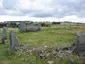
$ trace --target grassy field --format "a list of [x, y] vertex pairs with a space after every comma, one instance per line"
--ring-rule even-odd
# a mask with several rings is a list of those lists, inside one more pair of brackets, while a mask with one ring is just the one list
[[[8, 34], [7, 44], [0, 44], [0, 64], [33, 64], [34, 61], [34, 64], [47, 64], [46, 61], [42, 60], [41, 60], [38, 58], [37, 58], [36, 54], [35, 56], [33, 55], [28, 56], [23, 54], [24, 55], [20, 56], [19, 53], [20, 52], [8, 51], [9, 47], [9, 34], [10, 30], [14, 30], [16, 32], [17, 36], [19, 39], [22, 45], [23, 44], [28, 44], [28, 45], [30, 44], [34, 46], [38, 46], [36, 47], [41, 46], [56, 47], [62, 47], [69, 46], [71, 45], [73, 40], [75, 39], [77, 31], [78, 32], [85, 33], [85, 25], [77, 25], [79, 26], [75, 25], [69, 26], [70, 25], [64, 26], [66, 25], [54, 25], [51, 27], [42, 27], [42, 30], [38, 32], [30, 32], [20, 33], [18, 28], [7, 28], [7, 36]], [[57, 58], [56, 63], [59, 64], [68, 64], [68, 61], [67, 63], [68, 58], [64, 59], [66, 60], [58, 59]], [[0, 29], [0, 36], [1, 34], [1, 30], [3, 29]], [[1, 39], [1, 35], [0, 37]], [[79, 60], [78, 58], [77, 60]], [[78, 64], [77, 62], [76, 64]]]

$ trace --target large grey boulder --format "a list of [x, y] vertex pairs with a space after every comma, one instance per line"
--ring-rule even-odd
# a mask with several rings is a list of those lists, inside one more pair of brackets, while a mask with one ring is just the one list
[[26, 27], [24, 22], [20, 22], [20, 27], [19, 25], [20, 31], [21, 32], [25, 32], [26, 31], [25, 27]]
[[2, 43], [5, 43], [5, 41], [7, 38], [7, 32], [5, 27], [3, 27], [2, 32]]
[[85, 55], [85, 33], [77, 33], [77, 35], [76, 39], [73, 44], [72, 46], [73, 50], [73, 54], [74, 53], [81, 55]]
[[33, 31], [40, 31], [41, 30], [40, 26], [29, 26], [27, 27], [26, 28], [26, 32]]
[[20, 44], [19, 40], [16, 36], [15, 32], [14, 31], [10, 31], [10, 50], [16, 50], [20, 48]]
[[77, 44], [73, 51], [75, 53], [81, 55], [85, 55], [85, 43], [81, 43], [83, 44]]
[[20, 27], [20, 32], [31, 32], [40, 31], [41, 30], [41, 26], [40, 25], [36, 26], [26, 26], [24, 22], [20, 22], [20, 26], [19, 29]]
[[77, 33], [77, 42], [81, 44], [85, 43], [85, 33], [80, 34], [82, 33]]

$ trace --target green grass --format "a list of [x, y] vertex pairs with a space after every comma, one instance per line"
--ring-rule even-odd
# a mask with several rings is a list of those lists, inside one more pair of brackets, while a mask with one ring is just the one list
[[[9, 46], [9, 34], [10, 30], [14, 30], [16, 32], [17, 36], [22, 44], [31, 44], [35, 46], [43, 46], [47, 45], [48, 47], [52, 47], [50, 46], [55, 47], [62, 47], [71, 45], [73, 40], [75, 39], [77, 31], [78, 32], [83, 32], [83, 33], [85, 32], [85, 28], [84, 28], [85, 26], [84, 25], [76, 26], [77, 25], [71, 26], [71, 28], [68, 26], [58, 25], [54, 25], [51, 27], [43, 27], [41, 31], [37, 32], [30, 32], [20, 33], [18, 28], [7, 28], [7, 34], [8, 38], [7, 40], [7, 44], [0, 44], [0, 64], [32, 64], [32, 62], [37, 62], [37, 64], [45, 64], [45, 63], [47, 64], [45, 61], [38, 58], [37, 57], [36, 55], [26, 56], [28, 55], [23, 55], [19, 56], [19, 52], [9, 51], [8, 52]], [[60, 63], [61, 64], [67, 64], [68, 59], [64, 60], [57, 59], [59, 60], [56, 60], [58, 64]], [[1, 34], [1, 30], [3, 29], [0, 29], [0, 36]], [[70, 28], [71, 29], [66, 29], [66, 28]], [[0, 37], [1, 39], [1, 35]]]

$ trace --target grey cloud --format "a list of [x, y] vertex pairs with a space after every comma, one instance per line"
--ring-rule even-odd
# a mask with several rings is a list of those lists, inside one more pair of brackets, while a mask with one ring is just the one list
[[32, 16], [37, 17], [52, 17], [53, 15], [54, 14], [46, 13], [36, 13]]
[[[47, 11], [47, 8], [45, 13], [45, 10], [38, 11], [34, 10], [30, 10], [26, 9], [28, 10], [23, 10], [19, 9], [19, 10], [22, 14], [23, 15], [27, 15], [32, 14], [33, 17], [56, 17], [60, 18], [66, 16], [72, 15], [76, 15], [80, 17], [85, 17], [85, 0], [53, 0], [52, 4], [50, 6], [54, 7], [53, 8], [53, 11], [49, 11], [51, 12]], [[16, 10], [16, 8], [17, 0], [3, 0], [3, 5], [5, 9], [13, 9]], [[6, 14], [4, 10], [4, 9], [0, 9], [1, 13], [0, 11], [0, 15], [3, 14], [3, 15]], [[10, 14], [13, 15], [21, 15], [19, 14]], [[33, 1], [35, 0], [31, 0], [29, 1]]]
[[[58, 0], [56, 4], [60, 7], [61, 10], [62, 8], [62, 11], [57, 11], [56, 13], [59, 13], [61, 17], [64, 16], [66, 16], [67, 14], [67, 16], [70, 15], [71, 15], [84, 16], [85, 12], [84, 14], [85, 6], [85, 0], [79, 0], [81, 1], [77, 0], [66, 0], [68, 1], [64, 0], [59, 0], [59, 2]], [[56, 10], [58, 10], [57, 7]], [[57, 14], [55, 15], [59, 16]]]
[[3, 7], [6, 9], [11, 9], [15, 8], [17, 0], [3, 0]]
[[4, 9], [5, 8], [0, 7], [0, 15], [6, 15], [6, 13]]
[[[60, 18], [66, 16], [72, 15], [76, 15], [82, 17], [84, 17], [85, 15], [85, 0], [56, 0], [53, 5], [55, 6], [55, 8], [53, 12], [49, 12], [49, 11], [46, 13], [42, 13], [39, 12], [33, 15], [36, 17], [54, 17], [52, 16]], [[60, 9], [60, 10], [59, 11], [59, 9]]]

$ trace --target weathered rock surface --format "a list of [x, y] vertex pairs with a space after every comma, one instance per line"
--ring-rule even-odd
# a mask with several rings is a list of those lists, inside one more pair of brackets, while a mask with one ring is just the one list
[[11, 31], [10, 34], [10, 50], [15, 50], [19, 49], [20, 45], [20, 43], [17, 37], [16, 36], [15, 32], [13, 31]]
[[2, 32], [2, 43], [5, 43], [5, 41], [7, 38], [7, 32], [5, 27], [3, 27]]
[[20, 32], [25, 32], [26, 31], [25, 27], [26, 27], [24, 23], [22, 22], [20, 22], [20, 26], [19, 29], [20, 27]]
[[26, 32], [33, 31], [40, 31], [41, 30], [40, 26], [29, 26], [27, 27], [26, 28]]
[[40, 25], [36, 26], [26, 26], [25, 23], [21, 22], [20, 23], [20, 32], [28, 32], [32, 31], [30, 32], [40, 31], [41, 30], [41, 26]]
[[85, 55], [85, 33], [77, 33], [77, 35], [76, 39], [73, 44], [72, 46], [73, 52], [73, 53], [81, 55]]

